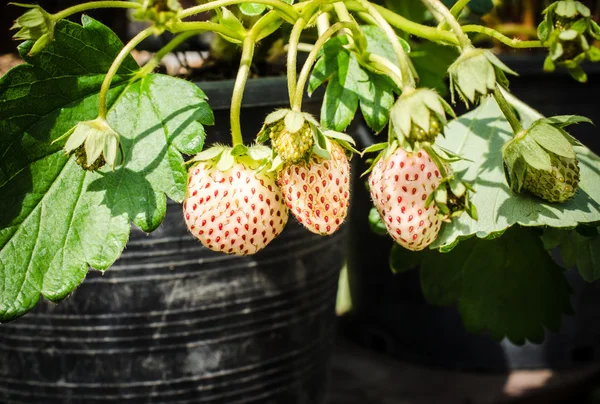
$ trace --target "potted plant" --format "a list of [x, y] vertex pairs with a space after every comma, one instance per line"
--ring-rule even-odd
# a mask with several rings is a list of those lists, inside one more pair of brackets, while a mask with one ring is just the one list
[[[391, 10], [368, 2], [312, 0], [292, 4], [279, 0], [218, 0], [183, 9], [175, 0], [99, 1], [77, 5], [52, 15], [33, 5], [15, 22], [16, 38], [27, 40], [19, 49], [27, 64], [10, 71], [0, 81], [2, 100], [0, 142], [3, 153], [0, 183], [2, 218], [0, 320], [6, 323], [34, 308], [41, 295], [55, 302], [74, 295], [56, 307], [47, 306], [3, 327], [2, 394], [6, 400], [51, 402], [132, 401], [319, 403], [324, 399], [337, 269], [332, 263], [343, 253], [335, 239], [308, 238], [299, 225], [284, 231], [290, 212], [311, 233], [330, 236], [341, 228], [350, 203], [349, 153], [355, 152], [353, 138], [344, 133], [360, 106], [366, 124], [378, 133], [387, 128], [387, 140], [364, 150], [378, 153], [369, 176], [373, 199], [390, 235], [407, 249], [448, 248], [468, 237], [497, 235], [526, 219], [505, 212], [506, 205], [476, 204], [488, 194], [486, 183], [502, 188], [506, 203], [522, 203], [537, 210], [528, 225], [562, 227], [599, 221], [596, 173], [592, 168], [598, 158], [582, 146], [574, 148], [564, 126], [585, 120], [578, 117], [536, 118], [533, 123], [519, 120], [506, 90], [508, 68], [486, 49], [475, 49], [454, 16], [466, 2], [449, 11], [439, 0], [423, 2], [450, 27], [437, 29], [416, 23]], [[231, 133], [231, 141], [220, 138], [204, 140], [204, 125], [212, 125], [214, 116], [205, 95], [195, 84], [153, 73], [161, 58], [188, 37], [208, 30], [241, 47], [240, 64], [230, 97], [229, 124], [214, 133]], [[292, 28], [287, 37], [287, 107], [261, 114], [262, 127], [246, 132], [253, 145], [242, 136], [242, 102], [257, 44], [283, 25]], [[432, 89], [419, 86], [403, 32], [461, 51], [450, 69], [453, 91], [470, 106], [482, 103], [472, 114], [445, 127], [453, 109]], [[151, 24], [123, 46], [103, 24], [84, 16], [81, 25], [63, 20], [74, 13], [104, 7], [132, 8], [135, 17]], [[143, 39], [167, 31], [176, 36], [140, 69], [128, 55]], [[326, 84], [319, 120], [305, 111], [304, 97]], [[515, 227], [501, 241], [539, 245]], [[570, 170], [569, 188], [562, 187], [552, 175], [564, 165]], [[105, 276], [92, 276], [76, 291], [90, 267], [104, 271], [122, 256]], [[302, 32], [315, 26], [319, 35], [314, 44], [301, 43]], [[216, 13], [212, 21], [187, 21], [188, 17], [208, 11]], [[552, 192], [534, 187], [538, 177], [553, 183]], [[236, 4], [240, 12], [256, 18], [244, 25], [233, 10]], [[585, 18], [586, 35], [598, 35], [593, 21]], [[50, 374], [41, 374], [33, 361], [46, 361]], [[469, 141], [488, 154], [459, 149]], [[183, 204], [183, 210], [168, 208], [167, 197]], [[143, 232], [134, 231], [126, 250], [130, 220]], [[298, 73], [298, 49], [308, 53]], [[539, 42], [515, 42], [515, 47], [542, 46]], [[491, 175], [474, 179], [482, 166]], [[156, 230], [157, 238], [144, 238], [142, 233]], [[458, 130], [471, 119], [473, 131]], [[57, 378], [53, 365], [68, 370]], [[108, 292], [123, 285], [120, 295]], [[186, 163], [182, 154], [194, 155]]]
[[[521, 251], [511, 250], [505, 243], [512, 238], [504, 236], [498, 240], [486, 242], [474, 238], [461, 242], [447, 254], [411, 253], [398, 247], [386, 237], [387, 229], [376, 210], [371, 210], [371, 197], [367, 188], [357, 186], [350, 215], [351, 228], [348, 272], [352, 309], [344, 318], [346, 334], [365, 345], [401, 359], [450, 368], [496, 371], [519, 368], [568, 368], [588, 364], [598, 358], [596, 337], [600, 331], [592, 323], [597, 287], [594, 262], [599, 253], [594, 245], [599, 239], [593, 222], [588, 226], [565, 225], [561, 230], [531, 227], [533, 223], [516, 203], [501, 202], [514, 208], [507, 221], [527, 226], [518, 230], [540, 238], [561, 267], [580, 269], [556, 277], [545, 286], [531, 284], [531, 291], [526, 286], [537, 277], [532, 270], [514, 272], [531, 258]], [[554, 74], [541, 72], [551, 42], [530, 42], [531, 50], [518, 48], [525, 41], [534, 41], [532, 37], [510, 38], [497, 34], [523, 32], [524, 27], [507, 24], [507, 12], [512, 10], [519, 18], [525, 2], [504, 1], [490, 14], [491, 7], [482, 7], [482, 2], [471, 2], [472, 10], [462, 10], [463, 31], [478, 33], [472, 39], [484, 44], [494, 44], [502, 49], [499, 58], [521, 75], [510, 79], [510, 90], [546, 112], [568, 114], [581, 109], [593, 114], [596, 106], [590, 95], [593, 91], [595, 65], [586, 64], [592, 83], [578, 84], [561, 65]], [[483, 127], [473, 129], [486, 114], [482, 107], [477, 115], [465, 115], [449, 125], [445, 133], [461, 132], [460, 140], [444, 140], [440, 143], [454, 151], [453, 143], [461, 142], [464, 158], [480, 153], [491, 158], [497, 151], [470, 142], [467, 134], [484, 131]], [[473, 163], [459, 163], [455, 166], [467, 170], [466, 177], [479, 178], [473, 187], [503, 194], [502, 189], [490, 181], [489, 161], [475, 173]], [[464, 219], [458, 220], [464, 228], [456, 233], [461, 238], [473, 231], [480, 237], [495, 238], [494, 234]], [[527, 126], [541, 117], [539, 113], [522, 103], [510, 99]], [[593, 126], [580, 126], [573, 131], [595, 151]], [[540, 14], [534, 21], [541, 23], [552, 17], [549, 1], [543, 8], [536, 2]], [[543, 299], [542, 290], [553, 290], [552, 301], [534, 308], [530, 302]], [[561, 273], [556, 264], [539, 262], [530, 267]], [[443, 75], [430, 75], [437, 70], [433, 67], [427, 77], [430, 82], [442, 83]], [[483, 21], [499, 31], [484, 32], [474, 21]], [[476, 191], [473, 201], [477, 207], [497, 200], [492, 196], [482, 203]], [[488, 249], [489, 265], [482, 257], [472, 258], [481, 249]], [[493, 221], [499, 224], [507, 212], [500, 210]], [[571, 313], [571, 305], [577, 315], [561, 318], [563, 313]], [[443, 55], [439, 53], [434, 62], [443, 65]], [[490, 124], [487, 130], [496, 133], [500, 129]], [[366, 237], [370, 230], [384, 235]], [[425, 7], [418, 14], [426, 18]], [[465, 5], [457, 1], [455, 10]], [[523, 310], [539, 310], [536, 315]], [[419, 266], [420, 271], [407, 271]], [[374, 143], [364, 135], [364, 141]], [[563, 210], [555, 218], [565, 215]], [[413, 2], [413, 11], [419, 2]], [[534, 71], [533, 63], [540, 65]], [[495, 19], [499, 14], [504, 20]]]

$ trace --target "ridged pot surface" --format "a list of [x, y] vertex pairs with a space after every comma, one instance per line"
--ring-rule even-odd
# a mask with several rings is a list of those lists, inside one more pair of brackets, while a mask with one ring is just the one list
[[[203, 247], [186, 229], [180, 204], [169, 203], [163, 224], [149, 236], [134, 227], [122, 257], [103, 275], [92, 270], [85, 281], [68, 299], [57, 305], [42, 300], [33, 312], [13, 322], [0, 326], [0, 403], [87, 404], [106, 403], [317, 404], [323, 401], [327, 386], [329, 359], [334, 330], [338, 274], [344, 258], [345, 228], [327, 239], [309, 233], [291, 218], [284, 232], [264, 250], [253, 256], [237, 257], [215, 253]], [[243, 111], [246, 132], [255, 134], [264, 116], [275, 107], [249, 107]], [[219, 133], [228, 133], [227, 119], [224, 126], [209, 129], [209, 140], [225, 141]], [[226, 118], [227, 110], [216, 110], [217, 122]]]

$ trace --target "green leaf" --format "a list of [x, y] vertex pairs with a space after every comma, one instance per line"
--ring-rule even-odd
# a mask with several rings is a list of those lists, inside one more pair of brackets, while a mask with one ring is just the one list
[[550, 257], [544, 249], [540, 240], [532, 230], [515, 226], [499, 238], [491, 241], [472, 238], [462, 243], [450, 252], [445, 254], [429, 251], [424, 256], [421, 266], [421, 282], [425, 298], [433, 304], [446, 305], [456, 303], [466, 328], [468, 332], [482, 333], [489, 332], [497, 341], [507, 336], [513, 343], [522, 344], [526, 339], [540, 343], [544, 337], [544, 328], [558, 330], [561, 323], [561, 315], [572, 312], [569, 297], [571, 290], [562, 270]]
[[580, 189], [572, 200], [559, 204], [549, 203], [526, 193], [516, 194], [512, 192], [505, 179], [502, 161], [502, 145], [512, 137], [512, 131], [495, 102], [490, 98], [475, 110], [450, 123], [445, 132], [445, 137], [437, 140], [440, 145], [471, 161], [464, 160], [453, 163], [453, 171], [458, 172], [465, 171], [463, 180], [474, 185], [475, 192], [471, 199], [478, 210], [479, 220], [475, 221], [466, 215], [453, 219], [452, 223], [444, 225], [432, 248], [450, 247], [460, 240], [474, 235], [483, 238], [502, 231], [516, 224], [527, 226], [574, 227], [579, 224], [600, 221], [600, 158], [588, 149], [580, 147], [574, 147], [580, 163]]
[[244, 15], [251, 16], [256, 16], [260, 15], [265, 11], [266, 7], [266, 6], [262, 4], [250, 3], [242, 3], [238, 5], [240, 10]]
[[371, 229], [375, 234], [382, 235], [388, 235], [386, 227], [381, 218], [376, 208], [373, 206], [369, 212], [369, 224]]
[[425, 256], [425, 253], [411, 251], [404, 248], [397, 244], [394, 244], [390, 252], [389, 265], [392, 272], [396, 274], [406, 272], [414, 269], [418, 267], [422, 261]]
[[[105, 73], [122, 46], [116, 35], [98, 22], [84, 15], [83, 26], [66, 21], [57, 23], [55, 40], [37, 56], [25, 59], [29, 64], [17, 66], [0, 79], [0, 148], [4, 156], [0, 161], [0, 260], [0, 322], [9, 321], [31, 310], [42, 295], [53, 301], [64, 300], [84, 278], [89, 266], [104, 271], [118, 258], [128, 238], [131, 220], [146, 232], [155, 229], [165, 216], [166, 195], [181, 202], [185, 194], [187, 175], [178, 144], [190, 139], [187, 151], [200, 151], [204, 134], [202, 124], [212, 124], [212, 114], [202, 92], [192, 83], [160, 75], [152, 75], [132, 84], [126, 84], [138, 67], [131, 57], [126, 58], [109, 92], [109, 125], [120, 134], [125, 154], [125, 164], [114, 171], [106, 167], [98, 172], [84, 171], [60, 149], [64, 141], [51, 143], [80, 122], [97, 117], [98, 95]], [[26, 56], [29, 43], [21, 50]]]
[[343, 131], [347, 128], [353, 119], [358, 107], [359, 98], [358, 93], [357, 82], [360, 80], [368, 81], [368, 77], [365, 73], [358, 65], [356, 59], [347, 52], [339, 52], [336, 57], [338, 68], [337, 72], [330, 78], [326, 91], [321, 111], [321, 123], [326, 128]]
[[421, 0], [404, 0], [400, 1], [396, 0], [386, 0], [385, 3], [386, 7], [392, 11], [402, 16], [407, 19], [417, 23], [421, 23], [426, 20], [427, 11], [426, 7]]
[[[339, 131], [344, 131], [353, 119], [359, 105], [367, 124], [376, 132], [383, 130], [389, 120], [389, 111], [394, 101], [394, 93], [395, 85], [387, 78], [362, 67], [354, 55], [342, 46], [348, 43], [346, 37], [336, 37], [327, 41], [314, 68], [309, 81], [308, 91], [311, 93], [326, 81], [329, 81], [322, 106], [321, 119], [323, 126]], [[362, 26], [366, 38], [368, 51], [390, 59], [394, 63], [398, 62], [391, 46], [380, 29], [376, 27]]]
[[419, 78], [419, 87], [432, 88], [436, 90], [440, 95], [445, 96], [448, 92], [446, 81], [447, 72], [450, 65], [456, 60], [459, 55], [455, 47], [448, 46], [444, 46], [428, 41], [413, 46], [413, 50], [409, 55], [418, 74]]
[[559, 247], [561, 256], [566, 267], [569, 268], [576, 266], [583, 279], [590, 283], [600, 279], [600, 235], [596, 234], [591, 236], [586, 236], [581, 234], [576, 230], [565, 230], [549, 228], [544, 230], [542, 237], [545, 248], [549, 249]]

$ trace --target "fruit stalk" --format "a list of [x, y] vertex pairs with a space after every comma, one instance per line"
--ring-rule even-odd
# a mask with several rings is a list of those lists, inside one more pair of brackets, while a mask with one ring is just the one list
[[503, 94], [502, 91], [497, 84], [494, 93], [494, 97], [500, 108], [510, 125], [512, 129], [514, 134], [517, 135], [523, 131], [523, 128], [515, 112], [506, 99]]
[[361, 5], [366, 9], [367, 13], [371, 15], [377, 23], [379, 27], [383, 30], [391, 44], [399, 62], [399, 66], [402, 76], [403, 88], [415, 88], [415, 81], [411, 71], [410, 64], [408, 57], [394, 30], [391, 26], [372, 4], [365, 0], [358, 0]]
[[[292, 96], [292, 107], [294, 111], [301, 111], [302, 102], [304, 93], [304, 89], [312, 68], [318, 57], [321, 49], [329, 38], [330, 38], [337, 32], [342, 29], [348, 28], [349, 29], [356, 29], [355, 24], [348, 22], [338, 22], [325, 31], [325, 33], [319, 37], [308, 56], [304, 64], [298, 79], [297, 86], [295, 83], [295, 92]], [[289, 61], [288, 63], [288, 69], [290, 68]], [[288, 73], [288, 81], [289, 79], [289, 71]]]
[[57, 21], [66, 18], [74, 14], [85, 11], [90, 10], [102, 8], [140, 8], [142, 5], [136, 2], [126, 1], [114, 1], [97, 1], [89, 2], [72, 6], [54, 14], [51, 16]]
[[[218, 0], [185, 9], [179, 15], [182, 19], [190, 16], [205, 12], [222, 7], [246, 2], [246, 0]], [[297, 20], [300, 16], [294, 7], [282, 0], [257, 0], [252, 3], [263, 4], [271, 7], [287, 17], [293, 21]]]
[[240, 67], [236, 79], [233, 92], [231, 104], [230, 119], [232, 138], [232, 144], [234, 147], [239, 144], [243, 144], [243, 139], [242, 135], [240, 118], [241, 112], [241, 107], [244, 89], [248, 78], [252, 61], [254, 55], [255, 43], [254, 35], [250, 34], [244, 39]]
[[458, 40], [459, 44], [462, 49], [468, 49], [473, 47], [469, 38], [463, 31], [460, 25], [453, 14], [450, 11], [440, 0], [421, 0], [425, 5], [432, 8], [436, 13], [440, 15], [443, 19], [450, 27], [456, 36]]
[[[411, 35], [413, 35], [435, 42], [458, 45], [458, 41], [455, 35], [447, 31], [438, 30], [437, 28], [423, 25], [412, 21], [382, 6], [376, 5], [372, 5], [386, 20], [392, 26]], [[366, 11], [363, 5], [357, 1], [347, 1], [345, 3], [349, 10], [359, 12], [364, 12]]]
[[99, 97], [99, 113], [97, 116], [105, 120], [108, 112], [106, 100], [109, 89], [113, 78], [124, 60], [135, 47], [154, 32], [154, 26], [150, 26], [139, 33], [128, 43], [124, 47], [119, 53], [113, 62], [108, 71], [101, 86]]

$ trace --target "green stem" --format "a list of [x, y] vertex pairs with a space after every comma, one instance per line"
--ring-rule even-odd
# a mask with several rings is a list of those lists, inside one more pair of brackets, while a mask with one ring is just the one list
[[338, 31], [345, 28], [352, 29], [355, 24], [350, 22], [338, 22], [326, 30], [319, 38], [308, 55], [300, 74], [294, 93], [291, 94], [291, 103], [294, 111], [301, 111], [301, 109], [305, 86], [312, 68], [318, 57], [320, 51], [326, 42]]
[[[451, 7], [450, 11], [453, 16], [457, 19], [458, 19], [461, 13], [470, 1], [471, 0], [459, 0]], [[443, 30], [449, 28], [449, 26], [445, 20], [439, 24], [438, 28]]]
[[302, 16], [294, 25], [289, 39], [287, 59], [287, 71], [288, 91], [290, 104], [293, 104], [294, 100], [294, 95], [296, 92], [297, 68], [297, 60], [298, 46], [302, 32], [305, 27], [307, 22], [305, 20]]
[[117, 56], [110, 67], [102, 83], [99, 96], [99, 112], [98, 116], [101, 118], [106, 119], [108, 110], [106, 101], [108, 92], [113, 78], [123, 61], [136, 46], [154, 32], [154, 27], [150, 26], [139, 33], [128, 43], [124, 47]]
[[402, 75], [402, 81], [403, 85], [402, 88], [415, 88], [415, 83], [410, 66], [410, 62], [406, 53], [395, 31], [382, 15], [377, 10], [373, 5], [366, 0], [358, 0], [360, 4], [364, 7], [367, 13], [371, 15], [379, 27], [383, 30], [391, 44], [398, 59], [400, 71]]
[[473, 47], [469, 38], [463, 31], [460, 25], [453, 14], [450, 11], [440, 0], [422, 0], [422, 2], [429, 6], [437, 13], [441, 16], [450, 27], [456, 36], [462, 49], [468, 49]]
[[497, 84], [493, 94], [493, 95], [500, 108], [510, 125], [512, 129], [514, 134], [516, 135], [523, 131], [523, 128], [514, 110], [503, 95], [502, 91]]
[[296, 83], [297, 81], [297, 60], [298, 46], [302, 32], [314, 14], [319, 8], [322, 2], [321, 0], [312, 0], [303, 10], [301, 15], [294, 25], [290, 36], [288, 46], [287, 69], [288, 90], [290, 105], [293, 105], [295, 95], [297, 91]]
[[[450, 32], [439, 30], [435, 27], [431, 27], [416, 23], [407, 19], [400, 15], [391, 11], [382, 6], [376, 5], [372, 5], [386, 20], [390, 24], [394, 27], [409, 34], [435, 42], [440, 42], [454, 45], [458, 45], [459, 43], [455, 35]], [[357, 1], [350, 0], [345, 2], [349, 10], [357, 12], [366, 12], [365, 8]]]
[[477, 25], [466, 25], [462, 27], [463, 32], [471, 32], [484, 34], [493, 38], [508, 46], [515, 48], [536, 48], [547, 47], [540, 41], [524, 41], [517, 39], [512, 39], [491, 28], [486, 27]]
[[161, 61], [166, 55], [174, 50], [178, 46], [186, 40], [195, 35], [204, 31], [187, 31], [178, 35], [156, 53], [154, 55], [150, 61], [140, 69], [136, 75], [134, 80], [144, 76], [152, 72], [159, 65]]
[[[180, 13], [180, 18], [185, 18], [193, 15], [212, 10], [216, 8], [247, 2], [247, 0], [216, 0], [208, 3], [188, 8]], [[271, 7], [283, 14], [293, 21], [297, 20], [299, 17], [298, 13], [294, 7], [282, 0], [257, 0], [251, 2], [253, 3], [266, 5]]]
[[104, 1], [94, 1], [86, 3], [75, 5], [71, 7], [65, 9], [52, 15], [55, 20], [60, 20], [68, 17], [71, 15], [81, 12], [94, 9], [103, 8], [140, 8], [141, 6], [138, 2], [124, 1], [120, 1], [106, 0]]
[[232, 138], [232, 147], [243, 143], [243, 139], [240, 120], [241, 114], [241, 107], [243, 95], [247, 80], [249, 75], [255, 48], [255, 38], [253, 35], [249, 35], [244, 38], [240, 65], [234, 86], [231, 104], [230, 118], [230, 122]]
[[367, 52], [366, 52], [364, 56], [369, 63], [379, 71], [378, 73], [383, 73], [392, 79], [399, 89], [402, 89], [402, 74], [398, 67], [394, 64], [388, 59], [379, 55]]
[[239, 41], [243, 41], [244, 37], [239, 33], [221, 24], [216, 23], [207, 21], [195, 21], [191, 22], [180, 22], [175, 24], [170, 28], [170, 32], [174, 33], [178, 33], [190, 31], [197, 33], [207, 31], [211, 31], [216, 33], [220, 33], [228, 37], [239, 40]]
[[323, 13], [317, 17], [317, 25], [318, 35], [321, 36], [331, 27], [329, 15], [328, 13]]

